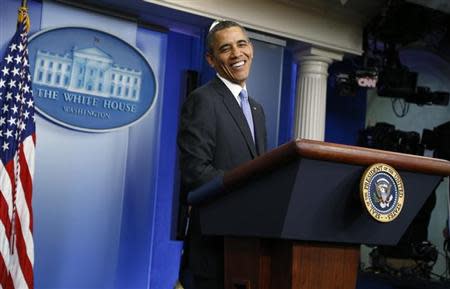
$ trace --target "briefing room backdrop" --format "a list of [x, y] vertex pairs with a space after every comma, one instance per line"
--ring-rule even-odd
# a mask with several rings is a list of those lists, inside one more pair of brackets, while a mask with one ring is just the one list
[[[28, 0], [31, 20], [30, 36], [43, 29], [67, 25], [89, 27], [110, 33], [138, 48], [149, 62], [157, 78], [158, 86], [156, 100], [149, 114], [132, 126], [105, 133], [90, 133], [73, 130], [60, 126], [38, 115], [37, 128], [36, 171], [33, 195], [35, 251], [35, 288], [81, 288], [160, 289], [171, 288], [177, 276], [181, 244], [171, 239], [177, 204], [178, 177], [177, 171], [176, 136], [180, 106], [189, 87], [186, 80], [187, 70], [199, 72], [198, 85], [215, 75], [204, 60], [204, 37], [212, 20], [179, 11], [149, 9], [148, 22], [142, 23], [118, 10], [112, 12], [106, 7], [76, 7], [67, 3], [76, 1]], [[252, 72], [248, 84], [250, 94], [263, 104], [267, 119], [269, 149], [292, 139], [298, 66], [287, 41], [252, 31], [251, 36], [256, 50]], [[366, 94], [363, 90], [355, 96], [337, 95], [333, 82], [333, 74], [337, 68], [334, 63], [330, 68], [327, 102], [325, 141], [355, 145], [359, 130], [365, 127], [366, 113]], [[17, 11], [21, 0], [0, 0], [0, 52], [1, 56], [16, 27]], [[177, 20], [177, 29], [166, 29], [163, 24]]]
[[[160, 156], [161, 114], [162, 114], [167, 34], [140, 27], [134, 22], [48, 1], [38, 2], [29, 1], [30, 15], [32, 23], [31, 35], [38, 30], [58, 26], [72, 25], [95, 28], [115, 35], [140, 49], [148, 60], [157, 77], [159, 92], [150, 113], [141, 121], [133, 126], [106, 133], [85, 133], [61, 127], [41, 117], [37, 116], [37, 131], [36, 170], [33, 201], [35, 221], [35, 266], [36, 288], [126, 288], [121, 285], [126, 283], [129, 288], [149, 288], [154, 238], [154, 224], [157, 218], [155, 209], [157, 188], [163, 186], [158, 180]], [[2, 1], [2, 21], [9, 23], [2, 27], [2, 49], [15, 28], [16, 14], [20, 1]], [[174, 275], [176, 267], [169, 264], [177, 262], [179, 244], [167, 241], [165, 246], [170, 248], [163, 253], [169, 262], [165, 274]], [[164, 161], [168, 163], [175, 163], [174, 153], [169, 153]]]
[[[181, 244], [170, 239], [174, 213], [173, 204], [177, 192], [176, 151], [176, 134], [180, 105], [186, 94], [185, 73], [189, 69], [199, 71], [203, 82], [214, 74], [207, 66], [203, 58], [203, 37], [207, 28], [199, 35], [150, 27], [120, 16], [113, 16], [52, 1], [28, 1], [31, 20], [30, 36], [43, 29], [61, 26], [75, 26], [90, 27], [115, 35], [141, 50], [153, 69], [158, 83], [156, 100], [149, 114], [132, 126], [105, 133], [90, 133], [73, 130], [60, 126], [38, 115], [37, 130], [36, 171], [33, 196], [35, 252], [35, 288], [171, 288], [177, 276], [179, 256]], [[254, 68], [248, 89], [266, 108], [269, 143], [271, 148], [289, 139], [292, 126], [296, 66], [291, 56], [285, 49], [283, 41], [254, 35], [255, 55]], [[16, 17], [20, 1], [1, 0], [0, 46], [2, 55], [9, 39], [15, 31]]]

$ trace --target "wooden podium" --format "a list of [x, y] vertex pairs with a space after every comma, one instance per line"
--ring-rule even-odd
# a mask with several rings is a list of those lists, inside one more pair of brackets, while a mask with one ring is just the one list
[[[235, 169], [225, 173], [223, 180], [224, 189], [207, 189], [215, 192], [205, 199], [205, 194], [191, 198], [199, 205], [202, 233], [209, 235], [220, 235], [225, 237], [225, 289], [355, 289], [359, 260], [359, 244], [395, 245], [431, 193], [439, 184], [443, 177], [450, 175], [450, 162], [443, 160], [337, 144], [305, 140], [297, 140], [286, 144]], [[383, 163], [394, 167], [403, 179], [405, 198], [402, 212], [393, 222], [381, 223], [372, 218], [362, 206], [359, 195], [360, 178], [367, 167], [376, 163]]]

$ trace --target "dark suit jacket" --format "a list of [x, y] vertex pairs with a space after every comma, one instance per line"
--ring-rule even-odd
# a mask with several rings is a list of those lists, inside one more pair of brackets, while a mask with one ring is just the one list
[[[182, 198], [186, 198], [186, 193], [231, 169], [256, 157], [266, 151], [266, 137], [265, 118], [262, 106], [250, 97], [249, 101], [254, 121], [255, 143], [241, 108], [232, 94], [223, 82], [217, 77], [191, 93], [183, 106], [178, 137], [178, 143], [180, 155], [181, 184]], [[201, 236], [198, 216], [194, 207], [191, 217], [191, 231], [188, 241], [189, 267], [196, 274], [207, 276], [215, 275], [222, 272], [221, 266], [223, 251], [222, 239], [211, 237]]]

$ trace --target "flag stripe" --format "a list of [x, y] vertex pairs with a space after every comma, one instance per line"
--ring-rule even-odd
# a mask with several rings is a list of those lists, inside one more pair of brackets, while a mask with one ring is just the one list
[[[9, 232], [11, 232], [11, 223], [10, 219], [8, 215], [8, 205], [6, 201], [5, 200], [3, 195], [1, 195], [0, 198], [0, 215], [1, 223], [2, 223], [5, 230], [5, 233], [4, 237], [7, 238], [9, 237]], [[2, 234], [1, 236], [0, 234], [1, 238], [3, 238]]]
[[0, 284], [2, 288], [9, 289], [13, 289], [14, 287], [13, 282], [11, 276], [7, 270], [5, 263], [1, 257], [0, 259], [0, 271], [5, 273], [3, 276], [3, 273], [0, 280]]
[[12, 193], [13, 189], [12, 186], [12, 182], [10, 174], [10, 171], [14, 170], [12, 169], [13, 164], [11, 161], [6, 168], [3, 164], [4, 163], [0, 162], [0, 186], [1, 184], [0, 191], [2, 192], [2, 196], [5, 201], [7, 207], [6, 208], [7, 212], [8, 212], [7, 216], [7, 220], [10, 221], [12, 217], [13, 207], [13, 203], [12, 205], [13, 200]]
[[[27, 162], [26, 156], [24, 150], [24, 146], [20, 149], [19, 156], [19, 160], [21, 169], [20, 172], [20, 182], [18, 186], [20, 185], [20, 189], [18, 187], [18, 192], [22, 194], [19, 196], [24, 198], [17, 202], [22, 206], [20, 210], [25, 210], [24, 215], [26, 212], [25, 218], [20, 217], [23, 222], [27, 225], [29, 230], [32, 230], [32, 220], [30, 212], [32, 211], [32, 189], [31, 191], [32, 185], [32, 178], [28, 169], [30, 163]], [[33, 164], [34, 167], [34, 158], [32, 158]]]
[[20, 286], [15, 288], [33, 288], [33, 268], [27, 254], [27, 247], [24, 238], [22, 230], [22, 226], [20, 220], [17, 220], [16, 225], [16, 235], [17, 235], [15, 247], [16, 247], [18, 255], [18, 262], [21, 266], [17, 266], [17, 271], [18, 275], [22, 275], [28, 287]]
[[15, 254], [12, 254], [11, 257], [9, 267], [10, 272], [13, 284], [12, 288], [16, 289], [20, 289], [25, 288], [23, 289], [29, 288], [23, 275], [20, 266], [19, 259], [18, 261], [19, 256], [15, 253], [17, 253], [17, 247], [14, 247], [14, 250]]
[[9, 240], [6, 236], [6, 232], [4, 226], [0, 224], [0, 239], [1, 237], [0, 246], [0, 283], [3, 288], [7, 289], [14, 288], [10, 274], [6, 264], [9, 264], [10, 258], [10, 245]]
[[26, 138], [23, 142], [24, 152], [26, 160], [27, 166], [31, 180], [32, 182], [33, 180], [34, 175], [35, 153], [35, 134], [33, 133], [32, 135]]
[[[21, 165], [20, 177], [20, 181], [17, 187], [17, 209], [19, 218], [21, 225], [21, 232], [22, 242], [28, 246], [21, 247], [24, 249], [28, 259], [29, 257], [29, 261], [33, 263], [34, 259], [33, 255], [34, 247], [32, 235], [31, 208], [31, 191], [28, 192], [30, 196], [28, 201], [26, 197], [27, 192], [23, 188], [32, 188], [26, 185], [31, 183], [31, 179], [28, 170], [23, 169], [27, 167], [25, 157], [22, 149], [21, 151], [19, 161]], [[22, 185], [25, 184], [25, 186]]]

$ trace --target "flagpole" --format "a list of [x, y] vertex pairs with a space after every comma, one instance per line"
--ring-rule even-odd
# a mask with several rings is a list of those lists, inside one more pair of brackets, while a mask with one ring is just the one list
[[21, 3], [18, 14], [18, 21], [17, 25], [18, 25], [24, 21], [25, 21], [26, 32], [28, 32], [30, 28], [30, 20], [28, 16], [28, 13], [27, 0], [22, 0]]

